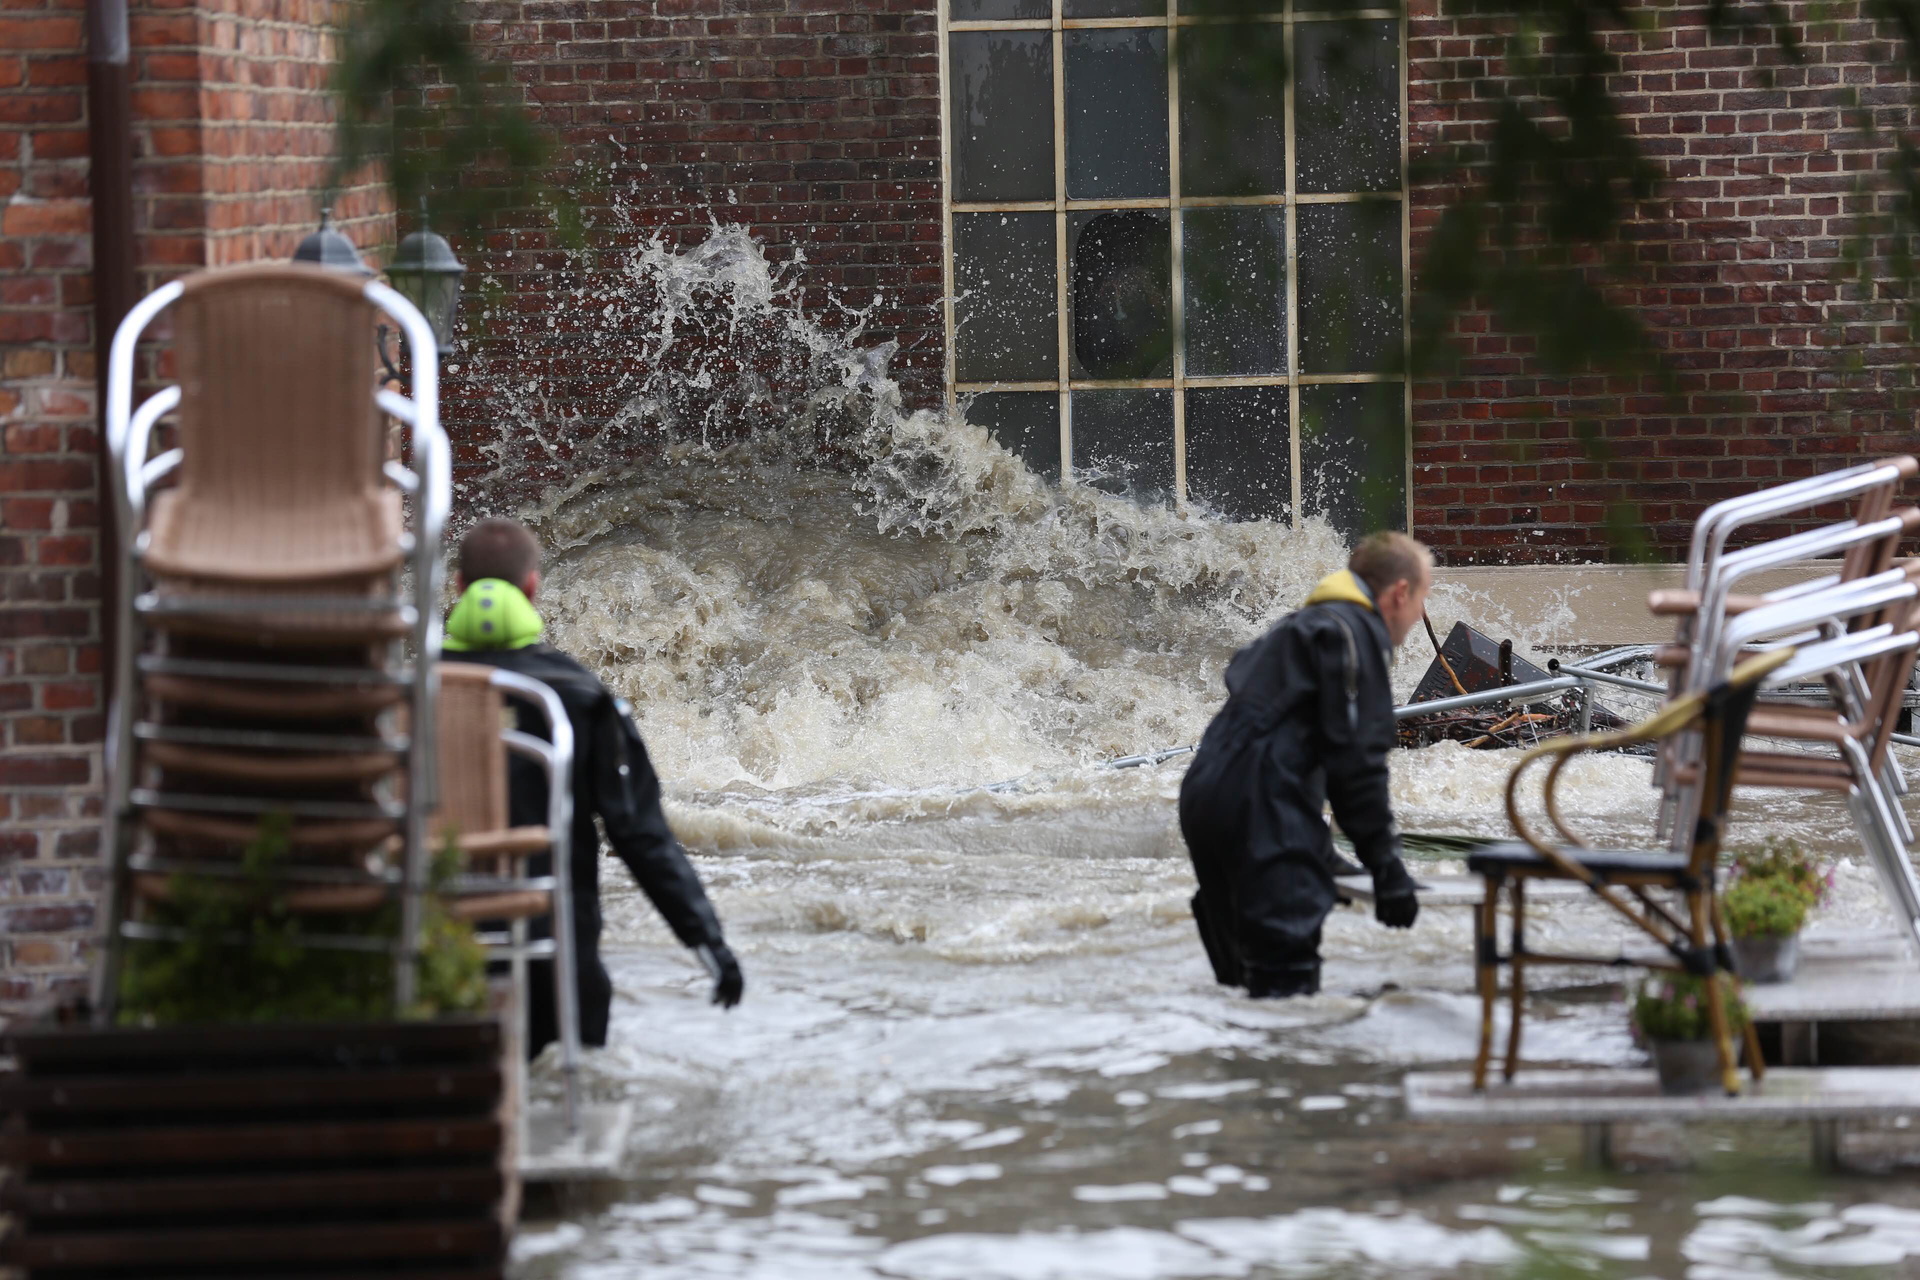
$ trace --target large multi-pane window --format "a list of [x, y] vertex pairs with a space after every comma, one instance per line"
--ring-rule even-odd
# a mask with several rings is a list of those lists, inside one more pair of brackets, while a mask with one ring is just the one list
[[973, 397], [970, 414], [1044, 474], [1073, 473], [1153, 499], [1199, 499], [1233, 516], [1290, 519], [1321, 511], [1354, 528], [1371, 500], [1404, 521], [1406, 496], [1404, 83], [1398, 13], [1332, 0], [943, 0], [941, 42], [946, 101], [948, 387], [956, 398]]

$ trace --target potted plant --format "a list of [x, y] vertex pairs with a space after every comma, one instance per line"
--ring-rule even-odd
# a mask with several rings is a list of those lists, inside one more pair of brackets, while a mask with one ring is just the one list
[[[1660, 973], [1643, 981], [1631, 1010], [1634, 1028], [1648, 1048], [1658, 1074], [1662, 1092], [1671, 1096], [1710, 1093], [1722, 1087], [1720, 1064], [1713, 1037], [1705, 979], [1690, 974]], [[1737, 1047], [1750, 1017], [1740, 993], [1739, 980], [1721, 973], [1714, 980], [1719, 982], [1730, 1035]]]
[[1735, 855], [1731, 882], [1722, 894], [1721, 907], [1742, 978], [1758, 983], [1789, 982], [1797, 966], [1799, 935], [1811, 910], [1824, 898], [1831, 881], [1831, 871], [1822, 867], [1794, 840], [1775, 837]]

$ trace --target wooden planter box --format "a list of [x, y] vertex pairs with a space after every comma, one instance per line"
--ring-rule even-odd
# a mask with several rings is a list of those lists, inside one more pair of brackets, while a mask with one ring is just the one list
[[0, 1220], [13, 1219], [0, 1242], [0, 1265], [59, 1280], [178, 1280], [185, 1277], [289, 1277], [367, 1280], [484, 1280], [501, 1277], [518, 1194], [511, 1148], [510, 1038], [495, 1018], [406, 1023], [115, 1029], [26, 1026], [0, 1032], [0, 1056], [12, 1057], [12, 1069], [0, 1072]]

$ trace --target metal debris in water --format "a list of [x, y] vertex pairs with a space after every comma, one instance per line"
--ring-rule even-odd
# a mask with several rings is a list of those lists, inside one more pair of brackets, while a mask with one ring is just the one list
[[[1422, 747], [1450, 739], [1476, 749], [1528, 747], [1548, 738], [1581, 731], [1583, 709], [1591, 718], [1592, 729], [1618, 728], [1623, 722], [1602, 708], [1590, 706], [1590, 692], [1576, 687], [1547, 696], [1530, 698], [1518, 706], [1505, 699], [1400, 719], [1397, 740], [1402, 747]], [[1553, 680], [1553, 675], [1514, 653], [1511, 640], [1496, 641], [1462, 622], [1456, 622], [1444, 643], [1437, 643], [1435, 658], [1415, 690], [1408, 705]]]

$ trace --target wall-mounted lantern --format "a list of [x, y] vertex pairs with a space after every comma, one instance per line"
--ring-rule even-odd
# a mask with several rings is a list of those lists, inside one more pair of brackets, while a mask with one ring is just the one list
[[314, 264], [325, 268], [369, 276], [375, 274], [363, 261], [352, 241], [344, 234], [332, 228], [330, 221], [330, 207], [322, 207], [318, 228], [303, 239], [293, 255], [292, 261]]
[[417, 228], [400, 242], [386, 272], [392, 286], [419, 309], [433, 328], [441, 359], [451, 354], [454, 340], [454, 324], [465, 267], [455, 255], [448, 241], [428, 228], [426, 218], [426, 204], [423, 198]]

